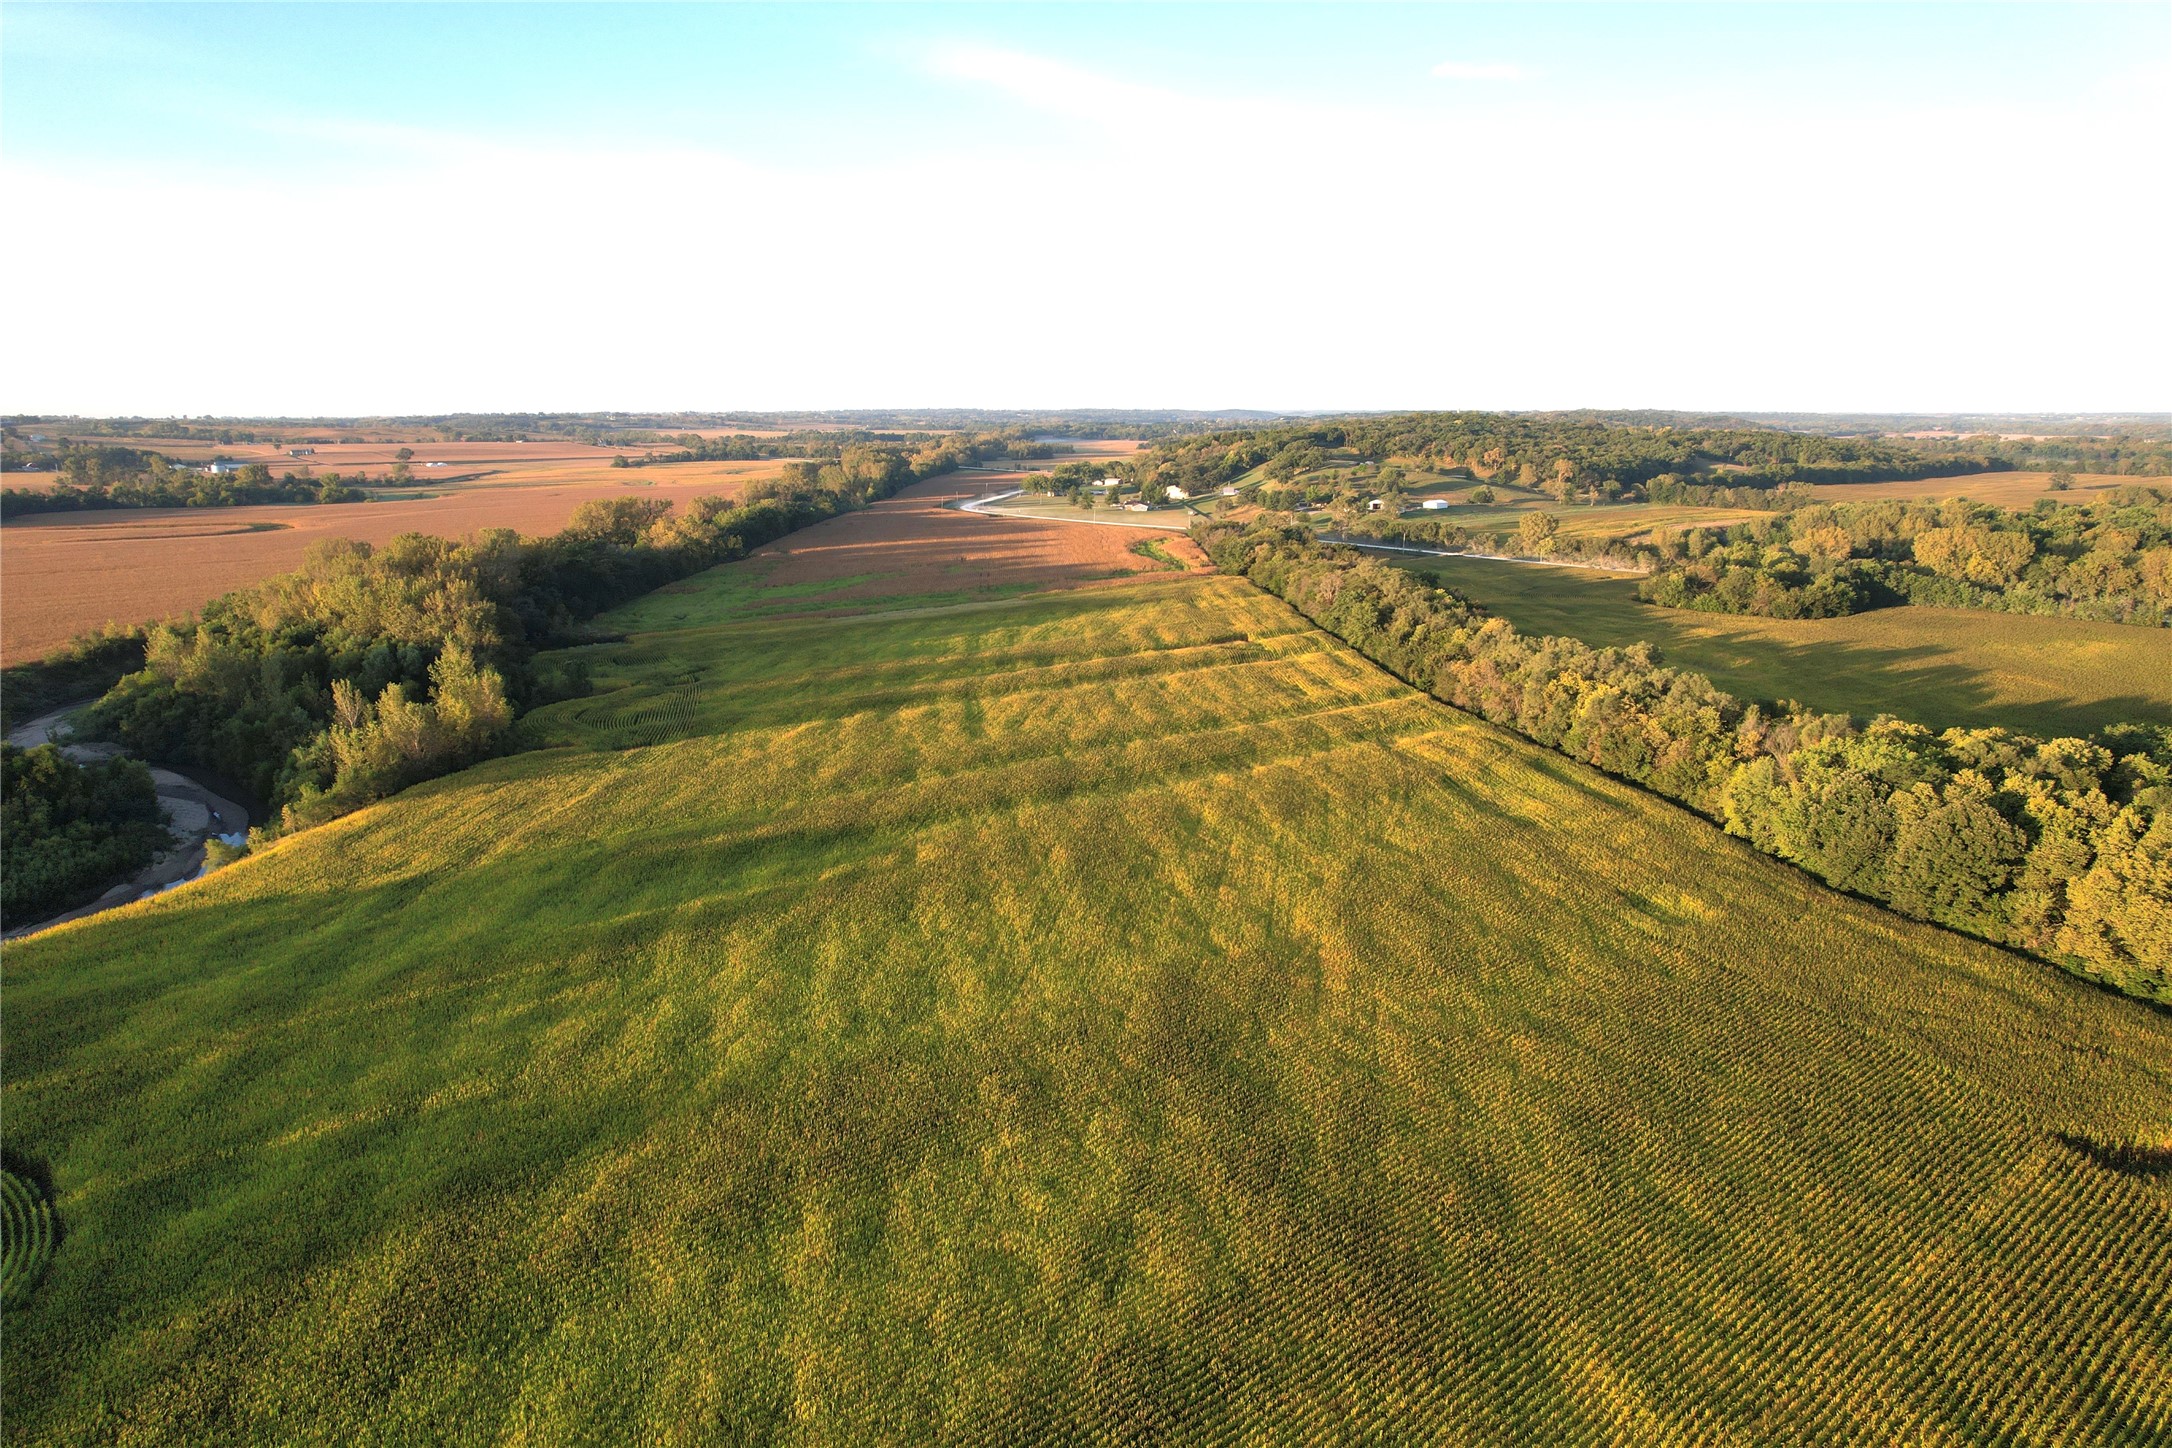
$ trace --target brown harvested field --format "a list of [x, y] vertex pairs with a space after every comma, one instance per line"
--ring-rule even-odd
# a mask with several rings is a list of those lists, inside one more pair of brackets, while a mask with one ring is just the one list
[[292, 457], [288, 444], [254, 443], [224, 444], [194, 440], [135, 438], [103, 441], [161, 454], [178, 461], [204, 461], [216, 456], [244, 462], [262, 462], [277, 469], [308, 467], [342, 470], [358, 466], [391, 466], [402, 447], [412, 451], [410, 465], [418, 470], [432, 459], [465, 467], [481, 464], [521, 466], [552, 462], [608, 463], [619, 452], [634, 454], [652, 450], [637, 447], [608, 448], [570, 441], [444, 443], [389, 441], [315, 444], [308, 456]]
[[194, 509], [117, 510], [33, 515], [0, 525], [0, 663], [32, 660], [80, 633], [110, 622], [132, 626], [191, 611], [215, 596], [298, 566], [309, 544], [326, 537], [346, 537], [380, 543], [407, 531], [458, 537], [486, 528], [511, 528], [534, 535], [562, 529], [580, 503], [594, 498], [629, 495], [677, 500], [710, 494], [731, 495], [754, 473], [777, 470], [775, 464], [713, 463], [624, 470], [586, 466], [550, 483], [464, 486], [435, 497], [348, 505], [279, 505]]
[[2172, 477], [2077, 474], [2072, 490], [2054, 493], [2049, 485], [2052, 474], [2047, 471], [2014, 471], [1973, 474], [1944, 478], [1876, 483], [1816, 485], [1812, 490], [1818, 500], [1837, 503], [1892, 498], [1934, 501], [1960, 497], [1994, 506], [2022, 509], [2045, 497], [2075, 502], [2089, 501], [2106, 490], [2129, 485], [2172, 486]]
[[[1183, 576], [1131, 550], [1145, 536], [1193, 570], [1208, 567], [1203, 554], [1182, 534], [1144, 534], [1134, 529], [966, 513], [945, 505], [1016, 484], [1020, 474], [971, 473], [946, 476], [912, 486], [893, 499], [795, 533], [760, 550], [741, 566], [761, 594], [764, 613], [822, 611], [875, 599], [975, 597], [1078, 586], [1138, 575]], [[672, 588], [651, 597], [667, 615]]]

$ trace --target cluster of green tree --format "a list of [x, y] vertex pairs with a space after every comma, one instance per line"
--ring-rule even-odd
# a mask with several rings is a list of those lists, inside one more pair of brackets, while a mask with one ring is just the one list
[[1451, 704], [1681, 803], [1831, 883], [1917, 917], [2047, 956], [2140, 997], [2172, 1002], [2172, 729], [2123, 724], [2089, 739], [2039, 740], [1997, 729], [1932, 731], [1883, 717], [1864, 727], [1848, 717], [1768, 709], [1725, 694], [1702, 675], [1666, 667], [1651, 646], [1598, 650], [1571, 638], [1533, 638], [1404, 570], [1318, 543], [1306, 528], [1261, 524], [1203, 524], [1194, 534], [1222, 570], [1244, 575], [1401, 677]]
[[1562, 534], [1559, 519], [1552, 513], [1534, 510], [1518, 514], [1514, 528], [1473, 528], [1445, 518], [1399, 517], [1391, 510], [1368, 512], [1339, 507], [1332, 512], [1333, 535], [1341, 540], [1366, 540], [1406, 547], [1582, 562], [1603, 567], [1642, 571], [1649, 567], [1650, 549], [1630, 542], [1626, 536], [1601, 533]]
[[2096, 437], [1966, 438], [1956, 445], [1989, 457], [2006, 467], [2018, 469], [2084, 472], [2128, 476], [2163, 476], [2172, 473], [2172, 439], [2159, 434], [2154, 436], [2130, 434]]
[[[865, 449], [805, 476], [757, 487], [736, 507], [723, 498], [698, 498], [679, 511], [668, 501], [629, 496], [584, 502], [564, 532], [540, 539], [489, 529], [464, 542], [406, 533], [381, 547], [339, 539], [314, 544], [301, 569], [211, 601], [196, 619], [149, 629], [142, 668], [120, 679], [85, 715], [84, 732], [119, 742], [144, 757], [195, 763], [246, 784], [281, 812], [273, 833], [309, 826], [427, 777], [461, 767], [499, 748], [519, 710], [582, 686], [534, 669], [535, 652], [602, 610], [724, 561], [793, 530], [880, 497], [925, 474], [900, 454]], [[930, 452], [934, 467], [954, 466], [952, 453]]]
[[127, 757], [80, 765], [49, 744], [27, 749], [0, 743], [0, 920], [10, 925], [41, 919], [90, 901], [116, 880], [148, 865], [171, 841], [148, 768]]
[[48, 489], [0, 488], [0, 517], [74, 510], [285, 503], [335, 504], [367, 501], [368, 494], [348, 485], [335, 473], [319, 478], [300, 478], [290, 472], [276, 479], [265, 464], [250, 464], [233, 473], [213, 474], [177, 466], [160, 454], [115, 446], [64, 443], [52, 459], [59, 476]]
[[85, 634], [39, 660], [7, 667], [0, 675], [0, 725], [10, 729], [28, 719], [104, 693], [123, 676], [143, 667], [145, 632], [142, 628], [109, 629]]
[[1755, 427], [1685, 428], [1666, 425], [1624, 426], [1581, 415], [1462, 412], [1342, 418], [1165, 439], [1150, 454], [1154, 478], [1196, 491], [1232, 481], [1259, 467], [1278, 480], [1299, 477], [1344, 452], [1378, 464], [1404, 458], [1434, 469], [1466, 468], [1483, 477], [1547, 491], [1563, 501], [1639, 495], [1659, 476], [1710, 475], [1715, 485], [1772, 489], [1791, 483], [1883, 481], [1963, 474], [2006, 466], [1984, 454], [1919, 446], [1902, 439], [1854, 440]]
[[1693, 482], [1671, 472], [1651, 480], [1645, 487], [1645, 499], [1654, 504], [1768, 511], [1784, 511], [1810, 504], [1814, 496], [1808, 485], [1786, 484], [1778, 487], [1731, 485]]
[[1114, 478], [1118, 495], [1139, 491], [1142, 482], [1135, 464], [1123, 459], [1101, 459], [1066, 462], [1048, 471], [1028, 474], [1021, 485], [1025, 491], [1046, 494], [1073, 502], [1082, 506], [1090, 506], [1105, 482]]
[[[2172, 472], [2172, 425], [2163, 414], [2017, 414], [1919, 415], [1754, 413], [1716, 414], [1650, 410], [1578, 410], [1543, 415], [1560, 422], [1618, 427], [1707, 431], [1775, 431], [1865, 443], [1930, 459], [1948, 459], [1967, 472], [1979, 467], [2084, 471], [2129, 476], [2161, 476]], [[1944, 467], [1928, 476], [1951, 475]]]
[[1648, 551], [1655, 570], [1641, 586], [1642, 597], [1665, 606], [1788, 617], [1830, 616], [1903, 602], [2078, 617], [2153, 626], [2172, 624], [2172, 490], [2130, 484], [2081, 506], [2045, 499], [2021, 513], [1955, 500], [1934, 504], [1892, 500], [1840, 505], [1817, 504], [1727, 527], [1661, 532]]

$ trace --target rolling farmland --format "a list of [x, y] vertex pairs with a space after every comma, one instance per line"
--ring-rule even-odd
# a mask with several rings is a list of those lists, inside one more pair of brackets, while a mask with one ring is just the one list
[[[967, 513], [949, 505], [1016, 485], [1019, 474], [973, 472], [930, 479], [872, 507], [837, 517], [766, 546], [737, 567], [666, 587], [618, 611], [618, 624], [633, 629], [671, 628], [765, 614], [869, 611], [880, 608], [941, 606], [1160, 572], [1165, 565], [1130, 550], [1140, 535], [1127, 530]], [[1165, 539], [1165, 546], [1192, 568], [1207, 566], [1196, 545], [1181, 536]]]
[[776, 474], [779, 464], [766, 462], [697, 463], [622, 470], [588, 462], [536, 474], [537, 482], [465, 483], [428, 496], [326, 506], [312, 504], [162, 509], [115, 509], [30, 515], [0, 524], [0, 659], [11, 665], [35, 658], [76, 635], [111, 622], [130, 627], [194, 609], [215, 596], [297, 567], [310, 544], [321, 538], [344, 537], [380, 543], [407, 531], [460, 537], [485, 528], [511, 528], [528, 533], [556, 532], [588, 499], [628, 494], [681, 500], [701, 495], [730, 495], [752, 477]]
[[1649, 641], [1669, 663], [1704, 673], [1721, 687], [1746, 698], [1794, 698], [1817, 709], [1869, 715], [1882, 712], [1935, 726], [2008, 727], [2049, 736], [2083, 734], [2122, 720], [2172, 724], [2172, 631], [2082, 620], [1924, 607], [1889, 608], [1835, 619], [1787, 620], [1662, 608], [1636, 599], [1634, 579], [1588, 569], [1528, 566], [1477, 559], [1426, 557], [1408, 564], [1531, 634], [1563, 634], [1602, 647]]
[[[443, 779], [299, 836], [170, 896], [29, 940], [6, 957], [9, 1143], [49, 1169], [65, 1239], [7, 1337], [8, 1441], [1192, 1441], [2161, 1443], [2172, 1430], [2172, 1197], [2150, 1165], [2172, 1122], [2172, 1019], [2029, 962], [1836, 895], [1649, 797], [1468, 719], [1408, 689], [1241, 580], [1185, 573], [960, 603], [952, 548], [1034, 525], [894, 508], [841, 518], [616, 616], [628, 638], [584, 649], [602, 690], [530, 716], [531, 751]], [[788, 604], [840, 605], [867, 563], [853, 526], [939, 539], [864, 612], [778, 617]], [[978, 589], [1065, 582], [1024, 547]]]

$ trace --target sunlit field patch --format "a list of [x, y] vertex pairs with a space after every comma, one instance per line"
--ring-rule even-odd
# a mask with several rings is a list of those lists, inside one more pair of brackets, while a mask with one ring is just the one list
[[1407, 564], [1534, 635], [1568, 635], [1600, 647], [1650, 641], [1670, 664], [1704, 673], [1743, 698], [1796, 699], [1813, 708], [1862, 715], [1889, 713], [1937, 728], [2002, 726], [2046, 736], [2085, 734], [2119, 721], [2172, 723], [2172, 631], [2076, 619], [1924, 607], [1882, 609], [1841, 618], [1791, 620], [1663, 608], [1637, 601], [1635, 579], [1592, 570], [1532, 566], [1486, 560], [1420, 557]]
[[532, 751], [441, 780], [283, 843], [174, 894], [10, 947], [5, 1025], [9, 1142], [47, 1161], [71, 1238], [7, 1333], [11, 1442], [1328, 1442], [2160, 1443], [2172, 1429], [2172, 1204], [2163, 1178], [2070, 1143], [2160, 1143], [2172, 1112], [2172, 1019], [2029, 962], [1834, 894], [1662, 803], [1458, 714], [1403, 686], [1242, 580], [1186, 574], [845, 618], [752, 616], [702, 597], [745, 588], [742, 563], [676, 596], [682, 627], [639, 604], [585, 654], [599, 690], [531, 717]]

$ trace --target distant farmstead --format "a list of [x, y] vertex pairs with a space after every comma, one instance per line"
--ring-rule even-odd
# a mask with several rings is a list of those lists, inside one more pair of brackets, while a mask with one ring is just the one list
[[204, 473], [216, 475], [238, 473], [248, 464], [228, 459], [214, 459], [203, 468]]
[[309, 456], [313, 456], [315, 452], [314, 447], [293, 447], [287, 450], [289, 456], [297, 458]]

